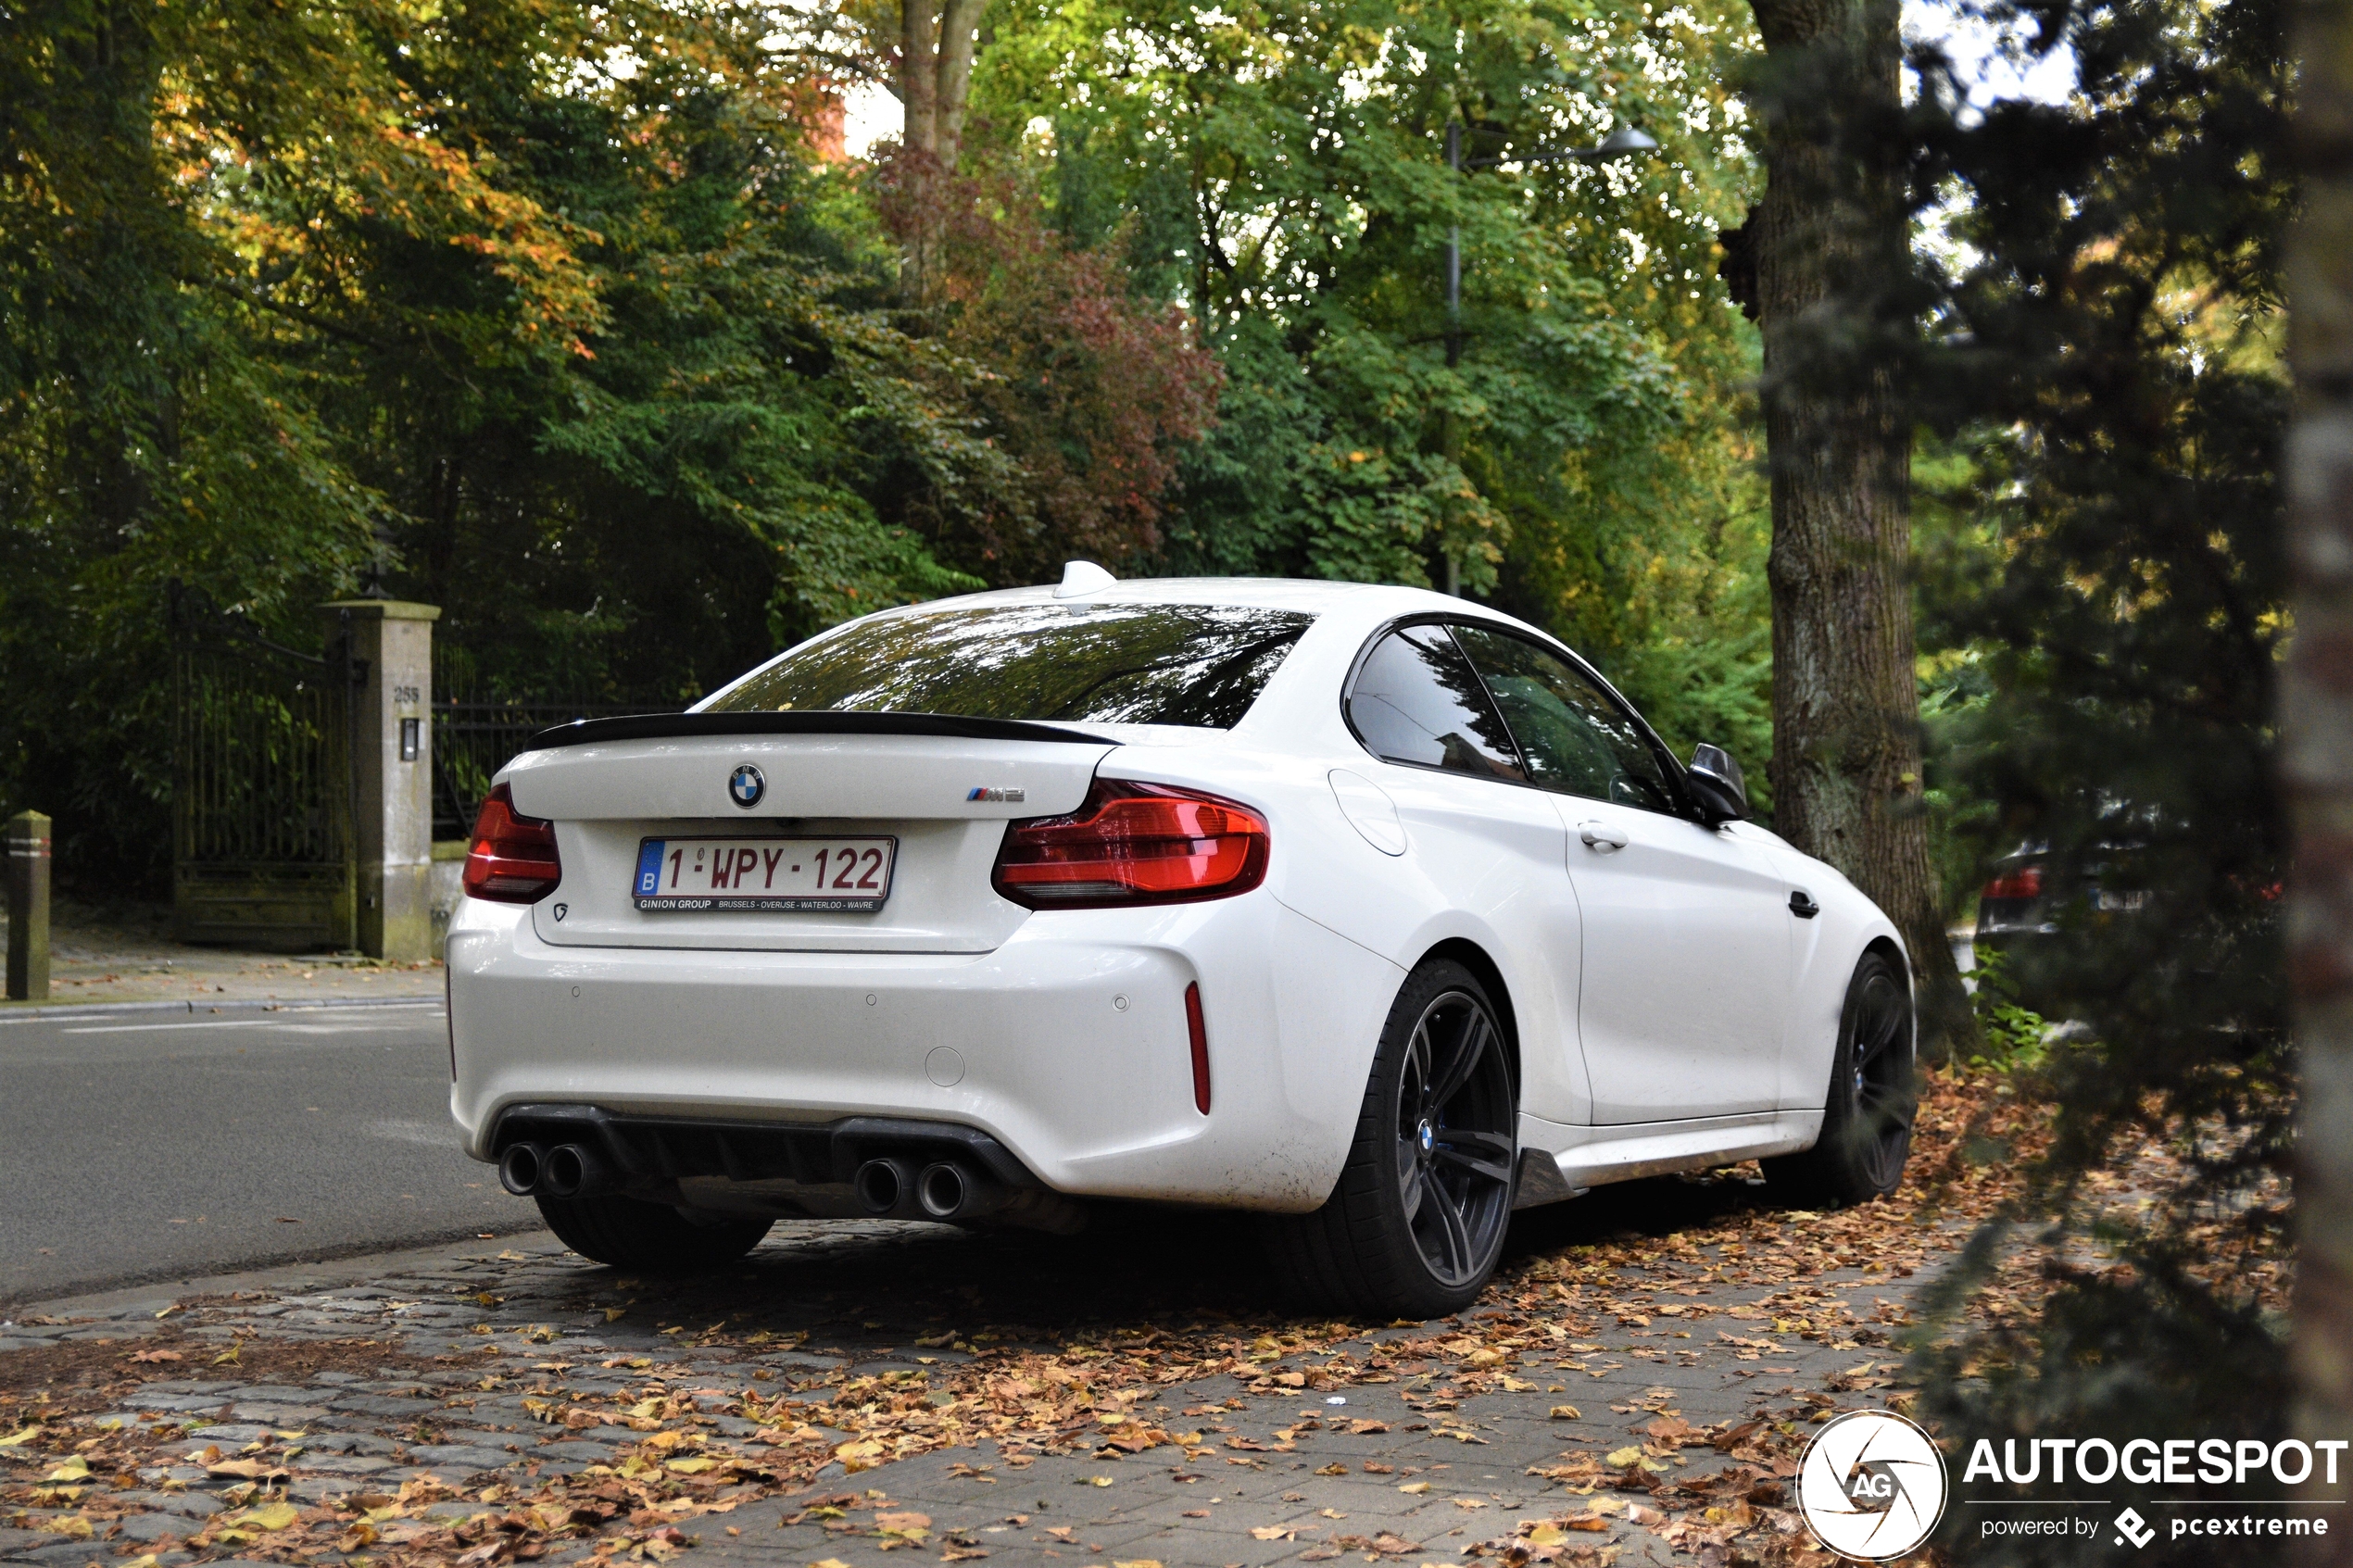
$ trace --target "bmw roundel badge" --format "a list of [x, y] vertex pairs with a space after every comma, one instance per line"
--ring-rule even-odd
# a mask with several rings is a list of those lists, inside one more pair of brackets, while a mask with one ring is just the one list
[[757, 805], [764, 796], [765, 786], [764, 776], [757, 766], [746, 763], [737, 766], [729, 778], [728, 790], [732, 798], [738, 807], [749, 808]]

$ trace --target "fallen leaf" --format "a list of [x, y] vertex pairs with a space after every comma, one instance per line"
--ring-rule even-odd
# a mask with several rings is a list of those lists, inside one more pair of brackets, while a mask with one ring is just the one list
[[36, 1424], [13, 1434], [0, 1438], [0, 1448], [21, 1446], [39, 1434], [43, 1427]]
[[1295, 1529], [1277, 1524], [1252, 1527], [1250, 1532], [1254, 1538], [1264, 1541], [1297, 1539], [1297, 1533]]
[[878, 1440], [863, 1439], [842, 1444], [834, 1449], [834, 1457], [843, 1464], [845, 1474], [853, 1474], [875, 1467], [883, 1461], [886, 1454], [885, 1445]]
[[281, 1501], [261, 1507], [243, 1511], [224, 1516], [222, 1523], [233, 1528], [272, 1532], [283, 1529], [295, 1524], [299, 1512], [292, 1503]]
[[1578, 1408], [1568, 1403], [1552, 1407], [1549, 1413], [1552, 1419], [1574, 1421], [1581, 1419], [1581, 1413]]
[[132, 1353], [129, 1359], [134, 1362], [148, 1363], [178, 1362], [184, 1359], [179, 1351], [157, 1348], [150, 1348]]
[[1427, 1494], [1431, 1488], [1431, 1484], [1426, 1480], [1401, 1485], [1398, 1489], [1402, 1493], [1413, 1495]]
[[212, 1461], [206, 1463], [208, 1473], [214, 1475], [228, 1475], [255, 1480], [273, 1480], [284, 1478], [288, 1473], [283, 1467], [273, 1466], [262, 1460], [239, 1459]]

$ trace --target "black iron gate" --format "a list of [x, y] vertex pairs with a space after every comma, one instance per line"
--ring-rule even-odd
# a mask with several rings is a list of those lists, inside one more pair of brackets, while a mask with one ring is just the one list
[[434, 834], [436, 841], [449, 842], [467, 838], [494, 775], [540, 730], [583, 719], [660, 710], [667, 705], [446, 698], [436, 696], [433, 709]]
[[350, 656], [348, 636], [329, 636], [320, 654], [284, 646], [261, 636], [242, 616], [222, 613], [202, 594], [174, 582], [170, 589], [174, 677], [174, 908], [181, 938], [292, 950], [355, 946], [354, 780], [349, 719], [353, 687], [363, 673]]

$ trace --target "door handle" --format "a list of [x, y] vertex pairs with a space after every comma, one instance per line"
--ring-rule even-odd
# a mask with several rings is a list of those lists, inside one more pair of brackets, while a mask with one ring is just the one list
[[1792, 891], [1789, 901], [1789, 911], [1798, 918], [1809, 920], [1815, 918], [1820, 911], [1820, 906], [1814, 901], [1805, 889]]
[[1598, 821], [1589, 821], [1579, 825], [1579, 835], [1584, 845], [1602, 853], [1624, 848], [1629, 841], [1625, 833]]

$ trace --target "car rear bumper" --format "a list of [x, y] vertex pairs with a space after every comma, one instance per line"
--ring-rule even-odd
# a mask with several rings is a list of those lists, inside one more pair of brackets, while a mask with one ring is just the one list
[[[1345, 1157], [1380, 1024], [1403, 974], [1395, 965], [1304, 919], [1263, 892], [1216, 902], [1151, 909], [1038, 913], [986, 955], [557, 947], [538, 940], [522, 909], [465, 901], [447, 943], [455, 1072], [450, 1106], [474, 1158], [489, 1160], [500, 1112], [528, 1103], [591, 1106], [620, 1114], [818, 1124], [850, 1116], [900, 1117], [968, 1125], [995, 1138], [1046, 1186], [1061, 1193], [1302, 1210], [1324, 1201]], [[1185, 992], [1200, 985], [1211, 1072], [1211, 1110], [1196, 1109]]]

